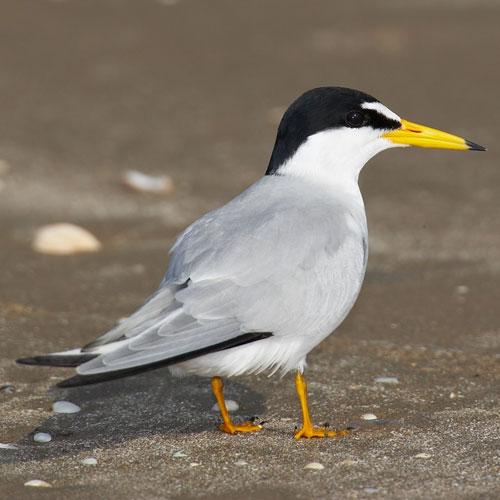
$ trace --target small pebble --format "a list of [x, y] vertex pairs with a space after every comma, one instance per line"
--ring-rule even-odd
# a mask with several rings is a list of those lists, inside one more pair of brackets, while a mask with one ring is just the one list
[[355, 465], [357, 462], [355, 460], [349, 459], [347, 459], [340, 462], [340, 465], [344, 465], [349, 466]]
[[35, 480], [31, 480], [24, 483], [24, 486], [33, 487], [45, 487], [49, 488], [52, 487], [51, 484], [48, 483], [42, 480], [36, 479]]
[[[225, 403], [226, 403], [226, 407], [229, 412], [234, 412], [238, 410], [239, 409], [239, 405], [236, 401], [232, 400], [226, 400]], [[212, 407], [212, 411], [218, 412], [219, 410], [218, 404], [217, 403]]]
[[97, 459], [93, 457], [89, 457], [82, 460], [81, 459], [81, 463], [84, 465], [91, 466], [96, 466], [97, 464]]
[[201, 463], [193, 462], [189, 464], [191, 467], [195, 467], [201, 465], [199, 464]]
[[53, 402], [52, 408], [55, 413], [64, 413], [66, 414], [77, 413], [81, 411], [81, 408], [75, 404], [67, 401], [58, 401], [54, 403]]
[[123, 182], [126, 186], [135, 191], [159, 194], [171, 194], [174, 190], [174, 185], [173, 181], [170, 177], [165, 175], [159, 176], [151, 176], [135, 170], [128, 170], [123, 176]]
[[13, 385], [9, 384], [5, 384], [5, 385], [0, 386], [0, 393], [7, 394], [12, 394], [15, 392], [15, 388]]
[[455, 290], [457, 294], [464, 295], [468, 293], [470, 288], [464, 285], [458, 285]]
[[0, 443], [0, 449], [17, 449], [18, 447], [16, 445], [8, 443]]
[[379, 376], [381, 377], [377, 377], [373, 380], [377, 383], [388, 384], [398, 384], [399, 382], [398, 378], [397, 377], [389, 376]]
[[37, 432], [36, 434], [35, 432], [33, 439], [35, 442], [42, 443], [46, 443], [51, 441], [52, 440], [52, 436], [48, 433], [42, 432]]
[[356, 431], [360, 429], [362, 427], [356, 422], [348, 422], [346, 426], [346, 430], [351, 431]]
[[367, 487], [363, 489], [365, 490], [364, 491], [369, 494], [373, 494], [378, 492], [379, 490], [378, 488], [372, 487]]
[[452, 392], [449, 394], [449, 398], [451, 399], [455, 399], [457, 396], [458, 395], [454, 392]]
[[414, 457], [420, 459], [427, 459], [431, 458], [432, 455], [425, 453], [419, 453], [414, 456]]
[[238, 466], [245, 466], [249, 464], [245, 461], [243, 460], [239, 460], [234, 463], [234, 464]]
[[180, 451], [178, 451], [172, 454], [173, 459], [174, 458], [184, 458], [188, 456], [184, 453]]
[[378, 417], [374, 414], [370, 413], [366, 413], [366, 414], [361, 415], [361, 419], [366, 420], [377, 420]]
[[324, 466], [320, 463], [316, 462], [312, 462], [307, 464], [304, 466], [304, 469], [319, 470], [323, 470], [324, 468]]
[[66, 223], [59, 223], [41, 227], [36, 231], [33, 242], [33, 249], [40, 253], [55, 255], [67, 255], [85, 252], [95, 252], [101, 249], [101, 244], [90, 232], [85, 229], [75, 225]]

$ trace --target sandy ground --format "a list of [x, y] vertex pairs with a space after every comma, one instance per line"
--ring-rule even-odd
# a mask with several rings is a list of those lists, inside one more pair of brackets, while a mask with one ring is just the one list
[[[0, 18], [0, 156], [11, 168], [0, 176], [1, 276], [0, 299], [0, 385], [13, 384], [15, 393], [0, 392], [0, 443], [17, 443], [18, 450], [0, 450], [0, 498], [147, 499], [165, 498], [266, 499], [347, 498], [488, 499], [499, 498], [499, 435], [500, 255], [498, 117], [500, 7], [497, 1], [337, 2], [182, 0], [178, 2], [105, 0], [93, 1], [3, 0]], [[160, 281], [174, 235], [203, 212], [230, 199], [264, 172], [282, 108], [301, 91], [321, 84], [340, 84], [365, 89], [407, 118], [458, 133], [489, 147], [485, 154], [417, 150], [389, 151], [372, 161], [361, 176], [372, 240], [367, 279], [359, 301], [345, 324], [310, 355], [307, 373], [315, 419], [335, 426], [352, 425], [356, 430], [345, 439], [295, 442], [291, 435], [300, 418], [291, 378], [247, 377], [227, 382], [227, 395], [241, 404], [236, 417], [258, 416], [268, 422], [259, 435], [229, 437], [216, 430], [217, 417], [207, 379], [173, 380], [165, 369], [89, 387], [61, 390], [53, 387], [72, 371], [15, 366], [16, 357], [75, 346], [88, 342], [134, 310]], [[50, 258], [31, 251], [32, 231], [42, 224], [61, 221], [81, 224], [99, 237], [104, 249], [97, 254]], [[177, 192], [166, 198], [134, 194], [120, 186], [122, 171], [130, 168], [173, 176]], [[82, 406], [76, 415], [53, 415], [50, 403], [64, 398]], [[36, 429], [53, 433], [54, 441], [40, 446], [32, 443]], [[22, 486], [29, 479], [43, 479], [53, 486], [46, 490]], [[378, 376], [397, 376], [398, 384], [376, 383]], [[304, 470], [308, 462], [322, 462], [324, 470]], [[80, 460], [93, 456], [98, 466], [83, 466]], [[360, 417], [373, 412], [379, 419], [369, 422]]]

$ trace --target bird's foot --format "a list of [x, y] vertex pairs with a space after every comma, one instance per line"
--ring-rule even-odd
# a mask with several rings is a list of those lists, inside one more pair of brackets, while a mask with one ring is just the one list
[[257, 432], [259, 431], [264, 427], [260, 424], [256, 424], [252, 422], [246, 422], [241, 424], [225, 423], [225, 422], [219, 425], [219, 429], [224, 432], [233, 435], [238, 433], [242, 433]]
[[296, 440], [303, 438], [314, 438], [337, 437], [343, 437], [349, 435], [349, 430], [347, 429], [331, 430], [326, 427], [303, 426], [294, 436]]

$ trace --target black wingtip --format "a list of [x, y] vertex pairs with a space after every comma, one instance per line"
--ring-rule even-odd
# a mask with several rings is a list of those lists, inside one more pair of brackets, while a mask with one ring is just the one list
[[89, 361], [97, 356], [96, 354], [61, 355], [49, 355], [41, 355], [28, 358], [21, 358], [16, 360], [17, 364], [42, 366], [65, 367], [76, 367], [83, 363]]
[[26, 365], [38, 365], [42, 364], [38, 361], [37, 361], [36, 357], [33, 357], [29, 358], [21, 358], [16, 360], [16, 363]]
[[484, 151], [488, 150], [486, 148], [471, 141], [467, 140], [465, 140], [466, 144], [467, 145], [469, 150], [476, 151]]

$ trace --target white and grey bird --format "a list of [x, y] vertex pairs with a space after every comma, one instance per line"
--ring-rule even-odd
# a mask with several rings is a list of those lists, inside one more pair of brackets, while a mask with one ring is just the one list
[[460, 150], [485, 150], [481, 146], [456, 136], [403, 120], [376, 99], [360, 91], [337, 87], [323, 87], [308, 91], [292, 103], [282, 118], [266, 175], [224, 206], [202, 216], [180, 235], [171, 250], [168, 270], [158, 289], [139, 310], [106, 334], [82, 348], [18, 360], [22, 363], [77, 367], [78, 376], [62, 384], [67, 386], [94, 382], [166, 365], [176, 374], [188, 373], [212, 377], [212, 385], [223, 419], [220, 429], [231, 434], [258, 431], [263, 427], [252, 422], [237, 425], [231, 421], [224, 402], [221, 377], [264, 372], [285, 374], [293, 369], [302, 412], [302, 426], [294, 437], [320, 437], [341, 435], [345, 432], [314, 427], [308, 410], [306, 384], [303, 375], [307, 354], [340, 325], [354, 304], [362, 286], [368, 258], [368, 235], [364, 204], [358, 185], [359, 172], [370, 158], [385, 149], [409, 145]]

